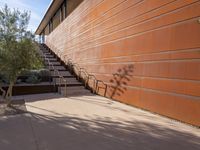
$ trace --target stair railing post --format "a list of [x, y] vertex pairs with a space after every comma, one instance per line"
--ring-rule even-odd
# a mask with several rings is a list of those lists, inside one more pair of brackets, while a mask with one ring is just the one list
[[60, 87], [61, 83], [60, 76], [58, 79], [58, 93], [62, 94], [61, 93], [61, 85]]
[[94, 89], [94, 93], [95, 93], [99, 94], [97, 92], [98, 84], [98, 80], [94, 81], [96, 82], [96, 85]]
[[85, 86], [88, 86], [89, 82], [89, 76], [88, 74], [87, 79], [85, 83], [86, 83]]
[[106, 87], [105, 88], [104, 97], [106, 97], [107, 91], [107, 85], [105, 85]]
[[[56, 71], [54, 67], [53, 66], [52, 64], [53, 72], [54, 75], [52, 76], [56, 77]], [[54, 77], [54, 86], [56, 86], [56, 79]]]
[[[48, 66], [49, 72], [51, 69], [50, 62], [48, 58]], [[49, 81], [51, 84], [51, 77], [49, 75]]]
[[88, 80], [89, 76], [86, 76], [86, 78], [84, 82], [85, 88], [87, 87]]
[[67, 97], [67, 81], [63, 79], [65, 84], [64, 92], [64, 96]]

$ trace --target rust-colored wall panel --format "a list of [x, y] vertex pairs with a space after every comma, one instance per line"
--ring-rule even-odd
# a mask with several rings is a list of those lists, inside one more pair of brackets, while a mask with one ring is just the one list
[[[147, 0], [85, 0], [47, 37], [46, 44], [53, 50], [60, 53], [63, 59], [71, 58], [75, 62], [92, 74], [98, 79], [103, 81], [109, 85], [106, 96], [122, 102], [148, 110], [198, 126], [200, 126], [200, 32], [200, 25], [197, 20], [200, 18], [200, 0]], [[129, 71], [133, 76], [128, 76], [129, 81], [124, 79], [120, 87], [122, 91], [118, 90], [114, 91], [115, 86], [115, 79], [113, 74], [119, 73], [130, 65], [134, 65], [133, 72]], [[98, 93], [104, 95], [104, 90], [100, 88]], [[93, 83], [91, 79], [90, 83], [92, 87]]]

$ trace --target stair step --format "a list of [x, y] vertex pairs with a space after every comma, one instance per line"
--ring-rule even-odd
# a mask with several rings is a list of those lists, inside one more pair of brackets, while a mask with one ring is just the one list
[[49, 52], [43, 52], [44, 55], [53, 55]]
[[[76, 78], [64, 78], [67, 82], [67, 83], [71, 84], [69, 83], [81, 83], [77, 81]], [[56, 81], [56, 83], [59, 83], [59, 79], [61, 78], [54, 78], [53, 81], [57, 80]], [[61, 83], [63, 83], [64, 85], [64, 83], [61, 79]]]
[[46, 58], [55, 58], [54, 55], [46, 55]]
[[[67, 87], [66, 92], [67, 96], [79, 96], [84, 95], [82, 96], [86, 95], [90, 95], [91, 96], [95, 94], [93, 94], [88, 90], [83, 87], [85, 86], [73, 86], [71, 87]], [[65, 92], [65, 89], [66, 88], [62, 87], [57, 90], [60, 92], [63, 96]]]
[[[57, 61], [56, 61], [49, 62], [55, 66], [61, 66], [61, 63]], [[48, 65], [48, 61], [45, 61], [45, 64]]]
[[[73, 75], [68, 71], [59, 71], [59, 73], [61, 76], [68, 77], [73, 77]], [[53, 77], [59, 76], [56, 74], [55, 76], [54, 73], [55, 72], [51, 71], [52, 78]]]
[[56, 59], [52, 58], [46, 58], [49, 59], [50, 62], [56, 62], [59, 61], [55, 58]]
[[[50, 62], [53, 62], [58, 61], [56, 58], [47, 58]], [[45, 57], [42, 56], [43, 60]]]
[[[82, 83], [77, 81], [76, 78], [65, 78], [65, 79], [67, 82], [67, 86], [82, 86], [83, 84]], [[54, 78], [53, 81], [56, 81], [56, 85], [59, 85], [60, 83], [60, 78]], [[65, 84], [61, 79], [61, 86], [65, 86]]]
[[[71, 87], [70, 87], [67, 89], [71, 91], [84, 90], [88, 91], [87, 88], [86, 90], [84, 86], [73, 86]], [[63, 86], [62, 88], [64, 88]]]
[[[62, 66], [63, 67], [61, 64], [53, 64], [54, 67]], [[51, 64], [49, 65], [48, 63], [44, 64], [48, 67], [49, 66], [53, 66]]]
[[52, 54], [47, 51], [42, 51], [42, 53], [46, 55], [47, 54]]
[[49, 58], [49, 61], [52, 62], [59, 61], [55, 58]]
[[[75, 77], [71, 75], [71, 76], [70, 76], [65, 75], [61, 77], [68, 78], [73, 78]], [[57, 75], [51, 75], [53, 79], [54, 78], [59, 78], [61, 76]]]
[[40, 50], [44, 53], [51, 53], [47, 50]]
[[52, 54], [47, 54], [44, 56], [48, 57], [53, 56], [54, 58], [54, 55]]
[[[59, 71], [66, 71], [66, 68], [63, 66], [54, 66], [55, 69]], [[50, 67], [50, 71], [53, 71], [53, 69], [54, 68]]]

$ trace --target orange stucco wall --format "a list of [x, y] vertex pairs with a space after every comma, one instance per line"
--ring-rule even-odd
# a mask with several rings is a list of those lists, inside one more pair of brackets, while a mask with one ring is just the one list
[[[195, 125], [200, 126], [200, 23], [197, 22], [200, 17], [200, 0], [84, 0], [75, 11], [72, 12], [69, 17], [64, 20], [46, 39], [46, 44], [52, 49], [72, 58], [72, 60], [86, 69], [89, 73], [93, 74], [99, 79], [104, 81], [110, 85], [114, 85], [111, 81], [115, 80], [113, 73], [119, 73], [125, 67], [130, 64], [134, 65], [132, 76], [121, 85], [123, 88], [114, 94], [113, 99], [135, 106], [189, 123]], [[110, 87], [107, 94], [108, 98], [113, 91]]]

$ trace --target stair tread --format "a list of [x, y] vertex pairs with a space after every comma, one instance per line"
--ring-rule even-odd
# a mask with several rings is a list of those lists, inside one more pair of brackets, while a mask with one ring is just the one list
[[[53, 61], [49, 63], [53, 64], [51, 65], [56, 65], [56, 66], [60, 65], [61, 67], [61, 63], [57, 61]], [[48, 61], [45, 61], [45, 64], [48, 65]]]
[[48, 54], [46, 53], [43, 55], [48, 56], [54, 56], [54, 55], [50, 53]]
[[55, 58], [56, 59], [52, 58], [54, 59], [49, 59], [50, 62], [57, 62], [57, 59]]
[[[84, 95], [87, 96], [85, 95], [90, 96], [95, 95], [91, 93], [92, 92], [86, 89], [82, 86], [77, 86], [79, 87], [67, 87], [66, 92], [67, 96], [76, 96]], [[65, 88], [63, 87], [61, 87], [60, 92], [62, 94], [66, 93], [65, 92]], [[74, 89], [75, 88], [77, 89]]]
[[[76, 78], [63, 78], [68, 82], [73, 82], [82, 83], [78, 81], [77, 82]], [[59, 76], [58, 78], [54, 78], [53, 80], [59, 81], [60, 80]]]
[[54, 56], [52, 55], [46, 55], [46, 58], [54, 58]]
[[57, 61], [57, 59], [55, 58], [49, 58], [49, 60], [53, 60]]
[[[59, 74], [62, 76], [74, 76], [68, 71], [59, 71]], [[55, 77], [53, 76], [58, 76], [57, 74], [55, 75], [53, 73], [53, 71], [51, 71], [52, 76], [51, 74], [51, 76]]]
[[[85, 90], [90, 91], [84, 88], [86, 87], [82, 86], [77, 86], [79, 87], [75, 86], [71, 86], [73, 87], [69, 87], [68, 90], [75, 91], [81, 90]], [[64, 88], [63, 86], [62, 88]]]
[[[61, 65], [57, 66], [54, 66], [55, 69], [59, 70], [60, 69], [64, 71], [67, 69], [63, 66]], [[51, 66], [50, 69], [53, 69]]]

